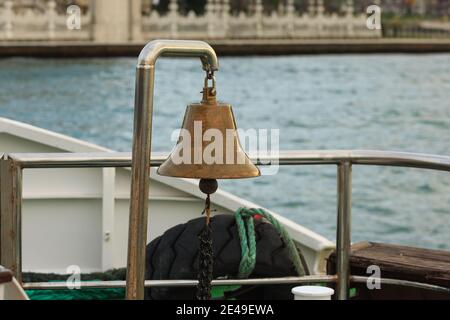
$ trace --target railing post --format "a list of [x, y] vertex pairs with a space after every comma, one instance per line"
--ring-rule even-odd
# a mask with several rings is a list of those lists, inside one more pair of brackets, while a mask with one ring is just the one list
[[314, 0], [308, 0], [307, 13], [310, 17], [313, 17], [315, 14], [315, 5]]
[[170, 0], [169, 5], [169, 12], [168, 14], [170, 18], [170, 28], [171, 38], [176, 39], [178, 36], [178, 17], [179, 19], [178, 12], [178, 5], [177, 0]]
[[222, 18], [222, 34], [224, 38], [227, 38], [229, 31], [230, 25], [229, 27], [230, 17], [230, 0], [223, 0], [222, 5], [222, 12], [221, 10]]
[[210, 39], [214, 37], [215, 27], [216, 18], [215, 14], [216, 8], [214, 1], [215, 0], [207, 0], [205, 9], [206, 13], [207, 23], [207, 35]]
[[263, 35], [263, 5], [262, 0], [256, 0], [254, 9], [255, 11], [254, 16], [255, 14], [256, 32], [256, 36], [257, 38], [261, 38]]
[[6, 0], [4, 3], [4, 14], [5, 24], [4, 28], [5, 32], [5, 35], [7, 39], [11, 39], [13, 36], [13, 20], [14, 16], [13, 7], [13, 2], [10, 0]]
[[322, 37], [324, 36], [324, 25], [326, 17], [325, 16], [325, 9], [324, 5], [323, 0], [317, 0], [316, 14], [315, 19], [316, 17], [317, 29], [317, 35], [315, 36]]
[[286, 7], [287, 27], [287, 31], [288, 35], [292, 37], [294, 34], [294, 27], [295, 13], [294, 0], [288, 0], [287, 3]]
[[337, 299], [342, 300], [348, 299], [350, 273], [349, 258], [351, 247], [351, 225], [352, 179], [352, 164], [348, 161], [338, 164], [337, 181], [337, 230], [336, 245], [337, 267], [337, 274], [338, 278], [337, 283]]
[[131, 22], [130, 39], [133, 41], [141, 41], [142, 39], [142, 0], [131, 0], [131, 4], [130, 17]]
[[56, 8], [56, 4], [54, 0], [50, 0], [47, 4], [47, 13], [46, 13], [48, 21], [48, 33], [49, 39], [53, 39], [55, 36], [55, 31], [56, 27], [55, 20], [57, 14], [55, 8]]
[[344, 20], [346, 22], [347, 30], [347, 37], [352, 37], [354, 34], [354, 7], [353, 0], [346, 0], [348, 1], [344, 4], [345, 12], [345, 17], [346, 21]]
[[1, 197], [0, 202], [1, 207], [0, 210], [1, 215], [0, 220], [0, 264], [6, 268], [11, 270], [18, 281], [21, 282], [21, 270], [22, 266], [21, 251], [21, 213], [22, 191], [22, 169], [14, 165], [14, 162], [10, 159], [2, 159], [0, 162], [0, 175], [1, 179], [0, 188], [0, 193]]

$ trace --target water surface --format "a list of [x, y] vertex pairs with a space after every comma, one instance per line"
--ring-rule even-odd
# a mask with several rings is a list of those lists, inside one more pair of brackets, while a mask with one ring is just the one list
[[[219, 98], [233, 104], [238, 126], [242, 128], [279, 128], [281, 149], [377, 149], [450, 155], [450, 54], [435, 55], [366, 55], [221, 58], [221, 70], [217, 75]], [[45, 60], [14, 58], [0, 60], [0, 116], [25, 122], [121, 151], [130, 151], [132, 135], [135, 58]], [[355, 166], [353, 173], [353, 241], [371, 240], [435, 248], [450, 249], [450, 173], [411, 169]], [[247, 180], [219, 182], [224, 189], [274, 210], [331, 239], [335, 237], [336, 215], [336, 167], [283, 167], [277, 175]], [[153, 146], [155, 151], [169, 151], [173, 145], [169, 135], [181, 124], [186, 104], [199, 100], [203, 74], [198, 60], [161, 59], [157, 67]]]

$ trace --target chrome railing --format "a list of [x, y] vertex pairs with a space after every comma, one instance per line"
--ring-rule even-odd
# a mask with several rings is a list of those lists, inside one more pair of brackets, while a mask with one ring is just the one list
[[[337, 298], [347, 300], [350, 282], [365, 282], [367, 277], [350, 275], [349, 259], [351, 240], [351, 215], [352, 165], [397, 166], [446, 171], [450, 171], [450, 157], [433, 155], [397, 152], [356, 150], [357, 151], [339, 150], [334, 151], [318, 150], [316, 151], [298, 151], [282, 152], [279, 157], [263, 157], [251, 160], [258, 165], [268, 165], [275, 163], [292, 166], [305, 165], [337, 165], [337, 232], [336, 241], [337, 271], [336, 275], [317, 275], [301, 277], [293, 277], [265, 279], [244, 279], [214, 280], [213, 285], [231, 284], [250, 285], [256, 284], [334, 282], [337, 286]], [[14, 153], [4, 155], [0, 161], [0, 202], [1, 206], [0, 217], [0, 264], [13, 271], [16, 278], [21, 280], [22, 257], [21, 250], [22, 169], [43, 168], [81, 168], [104, 167], [131, 167], [131, 153]], [[393, 279], [387, 279], [381, 278], [381, 283], [407, 286], [443, 292], [450, 293], [450, 288], [422, 283]], [[193, 286], [197, 284], [197, 280], [145, 280], [145, 286]], [[96, 281], [92, 282], [82, 282], [81, 286], [100, 288], [125, 287], [126, 281]], [[23, 283], [25, 289], [56, 289], [65, 287], [65, 283]], [[157, 168], [164, 160], [166, 155], [152, 155], [150, 165]], [[143, 236], [138, 239], [142, 246], [146, 246], [147, 238]], [[145, 265], [135, 266], [144, 269]]]

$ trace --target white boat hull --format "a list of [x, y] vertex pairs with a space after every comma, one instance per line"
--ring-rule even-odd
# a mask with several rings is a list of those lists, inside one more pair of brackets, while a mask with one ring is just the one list
[[[125, 168], [96, 168], [88, 169], [79, 168], [75, 169], [24, 169], [23, 192], [23, 229], [22, 236], [23, 271], [66, 273], [71, 266], [85, 273], [125, 267], [126, 262], [130, 184], [130, 170]], [[199, 191], [195, 180], [170, 178], [160, 176], [152, 169], [150, 186], [149, 209], [148, 242], [162, 234], [166, 229], [199, 216], [203, 208], [203, 194]], [[6, 153], [23, 152], [108, 152], [108, 149], [52, 132], [0, 117], [0, 152]], [[284, 226], [302, 249], [310, 269], [314, 273], [324, 272], [325, 259], [334, 247], [333, 243], [321, 236], [271, 211]], [[211, 199], [213, 208], [217, 209], [216, 214], [233, 214], [238, 207], [261, 207], [255, 204], [218, 189]]]

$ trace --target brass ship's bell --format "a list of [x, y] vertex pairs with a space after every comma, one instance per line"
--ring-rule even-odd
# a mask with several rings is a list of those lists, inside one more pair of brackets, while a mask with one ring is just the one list
[[158, 174], [166, 176], [177, 177], [207, 179], [227, 179], [256, 177], [260, 175], [260, 171], [250, 160], [242, 148], [236, 130], [236, 124], [231, 105], [218, 102], [216, 96], [215, 81], [212, 76], [213, 87], [208, 87], [208, 78], [205, 79], [205, 85], [203, 91], [203, 98], [201, 102], [187, 106], [179, 138], [177, 144], [169, 156], [158, 169]]
[[[199, 186], [200, 190], [207, 195], [203, 212], [205, 216], [205, 225], [198, 236], [199, 242], [199, 269], [196, 299], [208, 301], [211, 297], [211, 282], [213, 275], [213, 258], [212, 231], [210, 223], [211, 215], [211, 204], [210, 195], [214, 193], [218, 187], [217, 179], [240, 178], [247, 178], [259, 176], [260, 171], [250, 160], [242, 148], [238, 138], [234, 116], [230, 105], [217, 102], [214, 74], [209, 73], [206, 75], [202, 102], [189, 105], [186, 110], [178, 142], [168, 158], [159, 167], [157, 172], [161, 175], [176, 177], [193, 178], [200, 179]], [[212, 87], [208, 86], [208, 79], [212, 80]]]

